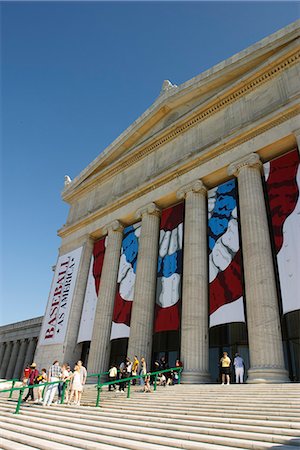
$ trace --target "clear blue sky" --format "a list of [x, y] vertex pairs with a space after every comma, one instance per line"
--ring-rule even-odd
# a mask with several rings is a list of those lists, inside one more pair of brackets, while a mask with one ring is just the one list
[[26, 3], [9, 2], [1, 4], [2, 40], [1, 64], [2, 138], [1, 146], [2, 186], [2, 257], [1, 324], [24, 320], [44, 314], [52, 277], [51, 267], [56, 261], [60, 240], [55, 233], [66, 221], [68, 206], [62, 202], [60, 196], [65, 174], [75, 177], [112, 141], [152, 104], [158, 95], [164, 78], [180, 84], [298, 18], [300, 4], [284, 2], [196, 2], [132, 3], [72, 2]]

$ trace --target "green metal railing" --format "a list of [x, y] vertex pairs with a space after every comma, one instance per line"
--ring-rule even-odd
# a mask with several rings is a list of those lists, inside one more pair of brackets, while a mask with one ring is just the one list
[[[138, 375], [130, 377], [124, 378], [119, 379], [112, 381], [101, 382], [101, 377], [108, 374], [108, 372], [105, 372], [97, 374], [90, 374], [86, 377], [97, 377], [98, 381], [96, 385], [97, 390], [96, 407], [99, 407], [101, 398], [101, 393], [103, 386], [107, 386], [119, 384], [123, 383], [127, 383], [127, 398], [130, 398], [131, 381], [148, 377], [148, 376], [153, 379], [154, 392], [157, 388], [157, 381], [159, 374], [166, 373], [178, 372], [178, 385], [181, 381], [181, 373], [183, 369], [182, 367], [177, 367], [175, 368], [171, 368], [148, 373], [143, 375]], [[12, 382], [12, 386], [8, 389], [0, 390], [0, 394], [4, 393], [9, 392], [9, 398], [12, 398], [13, 391], [19, 391], [16, 409], [14, 415], [19, 413], [21, 404], [23, 399], [24, 391], [27, 389], [34, 389], [42, 387], [46, 388], [48, 386], [63, 383], [63, 387], [60, 404], [64, 404], [65, 394], [67, 387], [71, 380], [49, 382], [31, 385], [23, 385], [19, 387], [15, 387], [15, 383], [19, 379], [14, 379], [12, 380], [7, 380], [4, 382]]]
[[163, 373], [178, 372], [178, 385], [181, 381], [181, 373], [183, 369], [182, 367], [174, 367], [176, 368], [171, 368], [148, 373], [143, 375], [138, 375], [126, 378], [100, 383], [96, 384], [97, 392], [96, 407], [100, 406], [101, 393], [103, 386], [107, 386], [124, 383], [126, 384], [128, 381], [127, 390], [127, 398], [130, 398], [131, 381], [143, 378], [150, 376], [150, 378], [154, 376], [154, 391], [156, 391], [157, 385], [157, 379], [159, 375]]
[[44, 387], [44, 389], [48, 386], [63, 383], [63, 387], [60, 404], [64, 404], [65, 393], [67, 388], [67, 386], [70, 381], [71, 380], [67, 380], [63, 381], [61, 380], [59, 381], [49, 382], [31, 385], [29, 385], [17, 387], [12, 386], [11, 388], [0, 390], [0, 394], [8, 392], [10, 393], [8, 398], [12, 398], [12, 395], [14, 391], [19, 391], [19, 395], [18, 397], [16, 409], [14, 413], [14, 414], [18, 414], [20, 409], [21, 404], [23, 399], [24, 391], [27, 389]]

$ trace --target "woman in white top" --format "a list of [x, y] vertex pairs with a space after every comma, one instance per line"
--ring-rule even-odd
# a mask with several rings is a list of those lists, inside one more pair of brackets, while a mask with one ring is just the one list
[[81, 382], [80, 367], [77, 365], [75, 365], [73, 374], [71, 375], [72, 379], [72, 383], [71, 394], [69, 403], [71, 403], [74, 395], [74, 405], [80, 406], [81, 394], [82, 394], [83, 386]]

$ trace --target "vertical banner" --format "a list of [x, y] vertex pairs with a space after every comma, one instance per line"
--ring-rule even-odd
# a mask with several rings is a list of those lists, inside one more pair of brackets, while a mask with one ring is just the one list
[[69, 316], [79, 267], [82, 251], [82, 247], [80, 247], [71, 252], [59, 257], [56, 266], [44, 319], [40, 336], [39, 345], [61, 344], [64, 342], [66, 333]]
[[300, 201], [299, 197], [300, 179], [299, 154], [297, 149], [264, 164], [264, 169], [273, 233], [278, 266], [279, 279], [281, 291], [283, 314], [300, 309]]
[[245, 322], [243, 299], [241, 258], [238, 225], [236, 180], [230, 180], [209, 191], [208, 194], [208, 237], [209, 241], [208, 245], [209, 257], [209, 326], [212, 327], [217, 325], [235, 322]]
[[90, 266], [82, 313], [77, 342], [91, 341], [96, 310], [98, 296], [100, 283], [103, 264], [106, 245], [106, 237], [105, 237], [95, 242], [92, 256]]
[[184, 205], [185, 204], [181, 203], [173, 207], [168, 208], [162, 211], [160, 229], [160, 233], [157, 280], [157, 287], [154, 326], [154, 332], [179, 330], [180, 324], [180, 310], [181, 290], [182, 268], [183, 223]]
[[117, 287], [114, 308], [111, 335], [110, 340], [129, 337], [130, 329], [130, 323], [132, 303], [134, 295], [134, 291], [136, 272], [137, 259], [139, 243], [139, 238], [141, 230], [141, 221], [131, 226], [125, 228], [123, 237], [117, 283]]

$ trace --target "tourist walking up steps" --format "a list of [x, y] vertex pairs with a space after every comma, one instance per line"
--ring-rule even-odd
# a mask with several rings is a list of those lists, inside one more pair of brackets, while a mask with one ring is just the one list
[[[147, 369], [146, 362], [144, 357], [142, 357], [141, 360], [141, 365], [139, 375], [146, 375], [147, 373]], [[143, 386], [145, 385], [145, 378], [143, 377], [141, 378], [140, 379], [140, 385]]]
[[235, 373], [236, 383], [243, 383], [244, 373], [244, 362], [243, 358], [238, 353], [235, 354], [234, 362], [233, 364], [235, 369]]
[[[222, 378], [222, 385], [226, 384], [229, 385], [230, 383], [230, 369], [231, 361], [229, 357], [227, 352], [223, 352], [223, 355], [221, 359], [220, 358], [220, 363]], [[224, 382], [226, 381], [227, 383]]]
[[[61, 368], [59, 365], [59, 361], [55, 360], [52, 365], [49, 369], [48, 374], [48, 382], [50, 382], [59, 381], [61, 377]], [[53, 401], [55, 395], [58, 390], [58, 383], [55, 384], [47, 386], [46, 392], [44, 397], [43, 404], [45, 406], [50, 405]]]
[[82, 361], [79, 360], [77, 363], [78, 367], [79, 365], [80, 371], [80, 378], [82, 386], [84, 386], [86, 384], [87, 374], [87, 370], [83, 365]]
[[74, 370], [72, 377], [72, 387], [69, 405], [72, 401], [74, 395], [74, 405], [79, 406], [80, 406], [81, 397], [83, 389], [82, 379], [80, 371], [80, 367], [77, 363], [77, 365], [75, 365]]
[[[136, 376], [138, 374], [139, 362], [139, 361], [136, 355], [135, 354], [134, 359], [132, 366], [132, 376]], [[136, 385], [136, 379], [135, 379], [133, 380], [132, 381], [132, 385]]]
[[[39, 374], [38, 370], [36, 368], [36, 363], [32, 363], [30, 366], [30, 370], [28, 380], [28, 386], [31, 386], [35, 384], [35, 381]], [[27, 394], [23, 400], [23, 402], [26, 402], [30, 396], [32, 401], [34, 401], [34, 388], [29, 388]]]
[[[116, 381], [117, 377], [117, 367], [113, 364], [112, 363], [108, 372], [108, 377], [110, 382]], [[114, 384], [110, 384], [109, 387], [109, 391], [114, 390], [116, 390], [116, 385]]]

